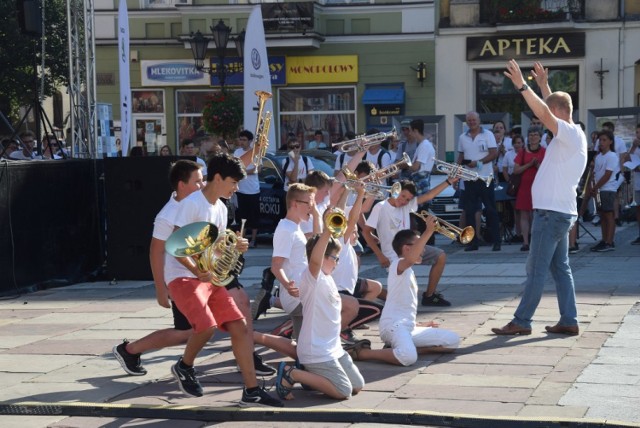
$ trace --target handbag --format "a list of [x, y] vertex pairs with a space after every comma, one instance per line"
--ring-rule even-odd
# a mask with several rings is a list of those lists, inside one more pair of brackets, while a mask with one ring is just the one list
[[518, 190], [519, 187], [521, 182], [522, 174], [511, 174], [509, 178], [507, 186], [506, 193], [509, 196], [516, 197]]

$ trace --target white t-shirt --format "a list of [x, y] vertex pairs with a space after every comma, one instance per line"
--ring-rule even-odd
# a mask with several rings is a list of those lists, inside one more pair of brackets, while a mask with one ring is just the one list
[[[309, 219], [300, 223], [300, 228], [305, 235], [313, 232], [313, 220], [314, 222], [313, 216], [310, 216]], [[330, 203], [330, 196], [328, 195], [321, 203], [317, 204], [317, 209], [320, 214], [321, 218], [323, 218], [324, 213]], [[323, 231], [324, 224], [322, 220], [320, 220], [320, 227], [319, 234]]]
[[[503, 155], [499, 153], [496, 163], [496, 167], [497, 166], [499, 171], [501, 172], [504, 165], [504, 159], [509, 152], [509, 151], [513, 151], [512, 140], [510, 137], [504, 137], [503, 140], [502, 145], [504, 146], [505, 150], [505, 154]], [[496, 143], [499, 148], [500, 144]]]
[[602, 191], [617, 191], [618, 185], [616, 179], [616, 175], [619, 170], [619, 158], [617, 154], [609, 150], [606, 154], [600, 153], [595, 157], [594, 177], [596, 184], [605, 175], [606, 171], [611, 171], [611, 175], [608, 180], [600, 189]]
[[417, 199], [413, 198], [408, 204], [402, 207], [398, 208], [391, 205], [388, 199], [376, 204], [371, 211], [366, 221], [366, 225], [376, 229], [380, 244], [381, 252], [390, 260], [394, 260], [398, 258], [392, 246], [393, 237], [401, 230], [410, 229], [411, 225], [410, 213], [417, 211]]
[[395, 323], [399, 323], [413, 330], [415, 328], [418, 299], [418, 287], [416, 278], [412, 268], [408, 268], [400, 275], [397, 274], [397, 270], [398, 264], [401, 259], [396, 259], [391, 264], [389, 268], [387, 287], [387, 298], [381, 316], [379, 323], [379, 329], [381, 333], [386, 330], [392, 327]]
[[434, 159], [436, 155], [435, 150], [432, 143], [428, 139], [424, 139], [420, 144], [416, 150], [412, 162], [420, 162], [420, 167], [418, 172], [425, 172], [429, 173], [432, 171], [434, 163]]
[[[299, 286], [299, 281], [301, 273], [307, 268], [308, 264], [306, 253], [306, 244], [307, 240], [299, 225], [288, 219], [284, 218], [279, 221], [273, 236], [273, 257], [280, 257], [284, 258], [283, 269], [288, 279], [296, 282], [296, 286]], [[285, 289], [281, 289], [280, 297], [283, 308], [287, 313], [291, 313], [300, 303], [300, 298], [291, 296]]]
[[346, 291], [353, 295], [358, 277], [358, 262], [355, 250], [351, 244], [351, 239], [343, 236], [340, 240], [342, 247], [338, 256], [340, 260], [331, 275], [339, 291], [345, 290]]
[[[259, 177], [256, 171], [255, 164], [251, 163], [246, 169], [247, 174], [246, 178], [245, 178], [238, 183], [238, 192], [247, 195], [252, 195], [260, 193], [260, 188]], [[234, 157], [239, 158], [252, 148], [251, 147], [246, 151], [241, 148], [236, 149], [234, 153]]]
[[[204, 221], [212, 223], [218, 227], [219, 233], [223, 233], [226, 229], [228, 216], [227, 207], [219, 198], [214, 205], [209, 202], [201, 191], [196, 191], [191, 194], [180, 202], [179, 201], [174, 220], [174, 226], [181, 227], [196, 222]], [[165, 280], [167, 284], [177, 278], [187, 277], [192, 278], [196, 277], [190, 271], [177, 261], [175, 257], [167, 257], [165, 267]]]
[[[310, 158], [305, 156], [300, 155], [298, 163], [298, 174], [297, 178], [299, 182], [304, 181], [309, 172], [314, 171], [314, 166]], [[295, 161], [289, 155], [289, 163], [285, 172], [285, 176], [284, 189], [287, 190], [289, 185], [289, 179], [286, 173], [293, 171]], [[284, 170], [285, 163], [288, 161], [285, 158], [282, 163], [282, 167]], [[307, 160], [305, 165], [304, 157]], [[308, 170], [306, 169], [308, 164]]]
[[[163, 241], [167, 241], [167, 240], [174, 230], [174, 220], [179, 206], [179, 202], [175, 200], [176, 194], [174, 191], [169, 200], [156, 216], [154, 222], [154, 226], [152, 234], [153, 238]], [[165, 268], [169, 262], [169, 259], [173, 259], [174, 257], [165, 252]]]
[[[640, 191], [640, 172], [634, 170], [632, 174], [634, 178], [634, 185], [633, 187], [635, 192], [636, 192]], [[630, 161], [633, 163], [640, 162], [640, 154], [638, 154], [638, 150], [637, 148], [635, 152], [630, 154]]]
[[503, 161], [501, 169], [500, 167], [500, 172], [502, 172], [502, 168], [505, 166], [507, 167], [507, 171], [509, 175], [513, 174], [515, 163], [515, 159], [517, 155], [517, 152], [513, 149], [506, 151]]
[[[464, 153], [464, 160], [477, 161], [486, 157], [489, 153], [489, 149], [494, 148], [498, 148], [493, 133], [481, 127], [480, 131], [476, 137], [472, 139], [468, 132], [462, 133], [459, 138], [458, 143], [458, 152]], [[486, 177], [493, 173], [493, 169], [491, 161], [482, 165], [482, 168], [476, 170], [481, 176]]]
[[312, 276], [309, 270], [305, 269], [302, 273], [299, 286], [300, 290], [300, 297], [303, 307], [303, 319], [301, 331], [297, 343], [297, 353], [300, 363], [304, 364], [325, 362], [339, 359], [345, 352], [342, 348], [340, 340], [342, 300], [332, 277], [319, 272], [317, 279]]
[[371, 154], [368, 150], [363, 160], [370, 161], [378, 169], [386, 168], [387, 166], [391, 164], [391, 158], [388, 152], [383, 154], [380, 160], [380, 166], [378, 163], [378, 158], [382, 149], [380, 147], [380, 150], [374, 154]]
[[[336, 158], [334, 169], [335, 172], [336, 170], [336, 176], [338, 171], [340, 171], [343, 167], [347, 166], [352, 157], [348, 153], [338, 152], [338, 154]], [[343, 160], [341, 163], [341, 158], [343, 158]]]
[[577, 185], [587, 163], [587, 144], [586, 137], [580, 126], [558, 119], [558, 131], [546, 150], [544, 159], [539, 168], [532, 186], [532, 200], [534, 209], [541, 209], [577, 215], [576, 196]]

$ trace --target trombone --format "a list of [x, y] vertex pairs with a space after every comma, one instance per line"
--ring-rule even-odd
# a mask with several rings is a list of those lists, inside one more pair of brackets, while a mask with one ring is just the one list
[[365, 135], [363, 134], [358, 136], [354, 139], [341, 142], [332, 143], [332, 146], [345, 153], [349, 152], [358, 151], [360, 152], [368, 150], [368, 148], [383, 143], [388, 138], [397, 138], [397, 132], [395, 126], [390, 132], [381, 132], [370, 135]]
[[439, 218], [432, 213], [431, 213], [424, 210], [419, 212], [411, 212], [416, 216], [426, 222], [428, 216], [433, 216], [436, 220], [435, 231], [452, 240], [458, 240], [463, 244], [467, 244], [471, 242], [475, 236], [475, 232], [472, 226], [468, 226], [463, 229], [445, 221]]
[[486, 177], [480, 176], [477, 172], [469, 170], [461, 165], [449, 163], [434, 158], [435, 165], [438, 171], [446, 173], [450, 177], [455, 178], [459, 178], [465, 181], [476, 181], [479, 179], [485, 182], [488, 188], [493, 178], [493, 173]]

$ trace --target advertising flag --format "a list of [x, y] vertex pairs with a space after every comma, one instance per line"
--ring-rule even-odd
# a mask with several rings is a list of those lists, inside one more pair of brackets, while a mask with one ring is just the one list
[[122, 156], [127, 156], [130, 142], [132, 114], [129, 59], [129, 32], [128, 13], [126, 0], [119, 0], [118, 27], [118, 38], [120, 94], [121, 133]]
[[[262, 17], [261, 6], [254, 6], [248, 21], [245, 39], [244, 56], [244, 128], [255, 133], [257, 124], [258, 102], [256, 91], [266, 91], [272, 94], [271, 78], [266, 48], [266, 41]], [[273, 121], [268, 134], [269, 145], [268, 152], [274, 152], [278, 145], [275, 139], [275, 127]], [[263, 116], [268, 112], [275, 116], [273, 108], [273, 100], [271, 97], [264, 105]]]

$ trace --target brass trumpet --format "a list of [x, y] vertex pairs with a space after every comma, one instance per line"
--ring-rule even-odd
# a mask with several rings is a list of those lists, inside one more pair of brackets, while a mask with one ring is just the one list
[[390, 197], [397, 198], [402, 190], [400, 183], [395, 183], [391, 186], [387, 186], [374, 182], [366, 182], [365, 179], [359, 180], [356, 175], [347, 168], [343, 166], [342, 171], [346, 178], [345, 182], [336, 181], [344, 185], [345, 185], [348, 190], [353, 191], [360, 182], [364, 186], [364, 190], [366, 194], [378, 200], [386, 199], [388, 192]]
[[465, 181], [476, 181], [479, 179], [485, 182], [488, 188], [493, 178], [493, 173], [486, 177], [480, 176], [477, 172], [470, 170], [466, 168], [461, 165], [448, 163], [434, 158], [435, 164], [438, 171], [446, 173], [450, 177], [455, 178], [459, 178]]
[[346, 153], [356, 151], [365, 151], [370, 147], [381, 144], [385, 140], [390, 137], [397, 138], [397, 132], [395, 126], [390, 132], [381, 132], [370, 135], [359, 135], [354, 139], [341, 142], [333, 143], [331, 147], [337, 147], [342, 152]]
[[256, 167], [256, 168], [262, 165], [262, 159], [266, 154], [267, 149], [269, 145], [268, 137], [272, 114], [268, 111], [263, 115], [263, 111], [267, 101], [272, 97], [272, 94], [266, 91], [259, 90], [254, 93], [258, 97], [259, 109], [257, 115], [257, 122], [252, 155], [252, 162]]
[[411, 160], [407, 153], [403, 153], [402, 159], [401, 159], [394, 163], [389, 165], [385, 168], [371, 172], [368, 176], [364, 177], [362, 180], [366, 182], [379, 182], [382, 180], [395, 175], [400, 171], [402, 166], [412, 166]]
[[324, 227], [331, 232], [332, 236], [337, 239], [345, 234], [347, 225], [347, 218], [345, 212], [341, 209], [336, 207], [332, 207], [329, 212], [324, 218]]
[[459, 239], [462, 244], [467, 244], [471, 242], [475, 236], [475, 232], [472, 226], [468, 226], [463, 229], [458, 227], [439, 218], [432, 213], [423, 210], [419, 212], [411, 212], [416, 216], [426, 222], [428, 216], [433, 216], [436, 220], [435, 231], [452, 240]]

